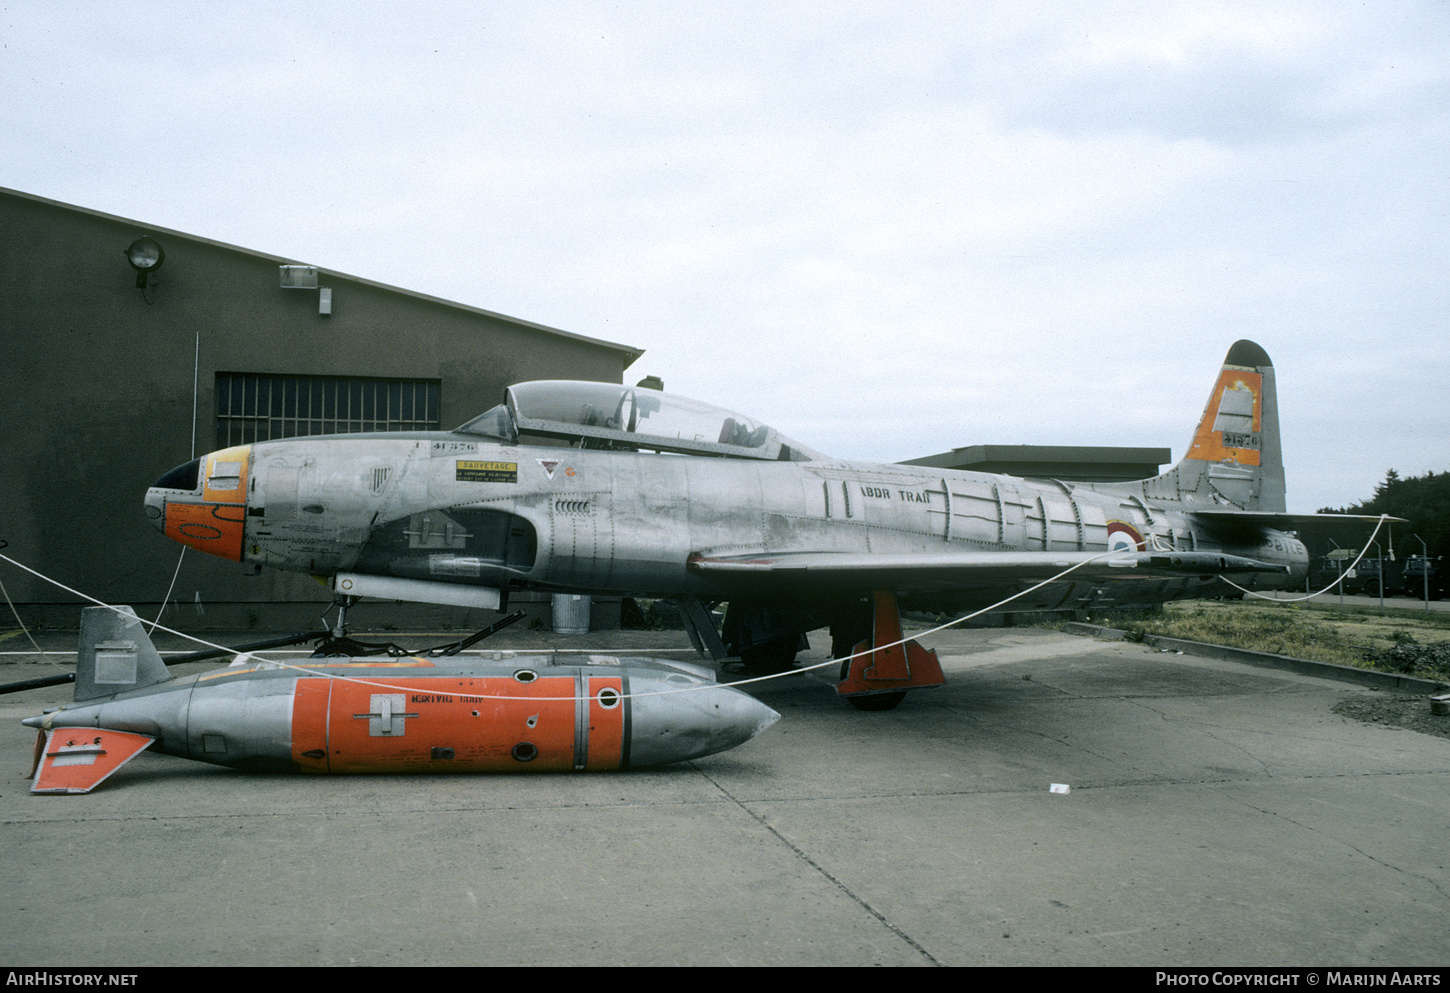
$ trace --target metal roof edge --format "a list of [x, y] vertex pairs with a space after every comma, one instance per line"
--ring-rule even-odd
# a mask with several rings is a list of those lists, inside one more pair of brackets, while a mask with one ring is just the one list
[[[551, 327], [534, 322], [339, 271], [317, 266], [319, 273], [362, 285], [400, 294], [420, 300], [468, 312], [623, 353], [627, 358], [622, 368], [626, 369], [645, 353], [644, 349]], [[296, 259], [282, 257], [185, 232], [149, 224], [132, 219], [0, 186], [0, 194], [71, 211], [104, 220], [132, 226], [149, 233], [180, 238], [284, 265], [313, 265]]]

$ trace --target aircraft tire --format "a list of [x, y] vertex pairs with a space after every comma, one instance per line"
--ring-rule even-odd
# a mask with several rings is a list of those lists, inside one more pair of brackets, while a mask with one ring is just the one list
[[785, 637], [776, 638], [740, 651], [740, 657], [746, 672], [752, 675], [766, 675], [787, 672], [794, 667], [799, 635], [792, 635]]
[[881, 712], [893, 709], [906, 698], [907, 690], [887, 693], [874, 694], [859, 696], [850, 696], [846, 698], [851, 705], [858, 710], [865, 712]]

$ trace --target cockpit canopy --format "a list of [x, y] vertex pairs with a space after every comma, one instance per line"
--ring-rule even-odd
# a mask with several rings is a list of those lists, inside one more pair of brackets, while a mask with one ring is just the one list
[[517, 443], [521, 434], [570, 440], [583, 448], [646, 450], [776, 461], [814, 461], [825, 457], [779, 434], [775, 429], [723, 408], [646, 388], [583, 381], [538, 381], [513, 385], [506, 390], [506, 402], [455, 429], [458, 433]]

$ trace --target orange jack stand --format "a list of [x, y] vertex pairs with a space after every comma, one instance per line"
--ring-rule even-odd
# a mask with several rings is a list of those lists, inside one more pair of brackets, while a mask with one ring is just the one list
[[[927, 650], [913, 640], [902, 643], [903, 636], [896, 597], [892, 592], [878, 591], [874, 593], [874, 621], [872, 638], [855, 646], [849, 667], [836, 687], [838, 694], [849, 697], [903, 693], [909, 689], [931, 688], [944, 685], [945, 681], [935, 650]], [[892, 703], [899, 702], [899, 694]]]

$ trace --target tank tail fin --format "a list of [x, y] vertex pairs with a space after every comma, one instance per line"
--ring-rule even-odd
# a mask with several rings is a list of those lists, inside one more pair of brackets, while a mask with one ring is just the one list
[[156, 740], [138, 733], [99, 728], [61, 728], [40, 730], [36, 750], [36, 766], [32, 774], [31, 793], [85, 794], [91, 791]]
[[82, 610], [74, 699], [78, 702], [111, 695], [167, 681], [172, 677], [132, 608], [87, 607]]
[[1180, 502], [1204, 509], [1232, 509], [1280, 513], [1286, 510], [1285, 486], [1274, 370], [1268, 354], [1256, 343], [1240, 339], [1229, 350], [1184, 458], [1168, 472], [1141, 483], [1146, 499]]

